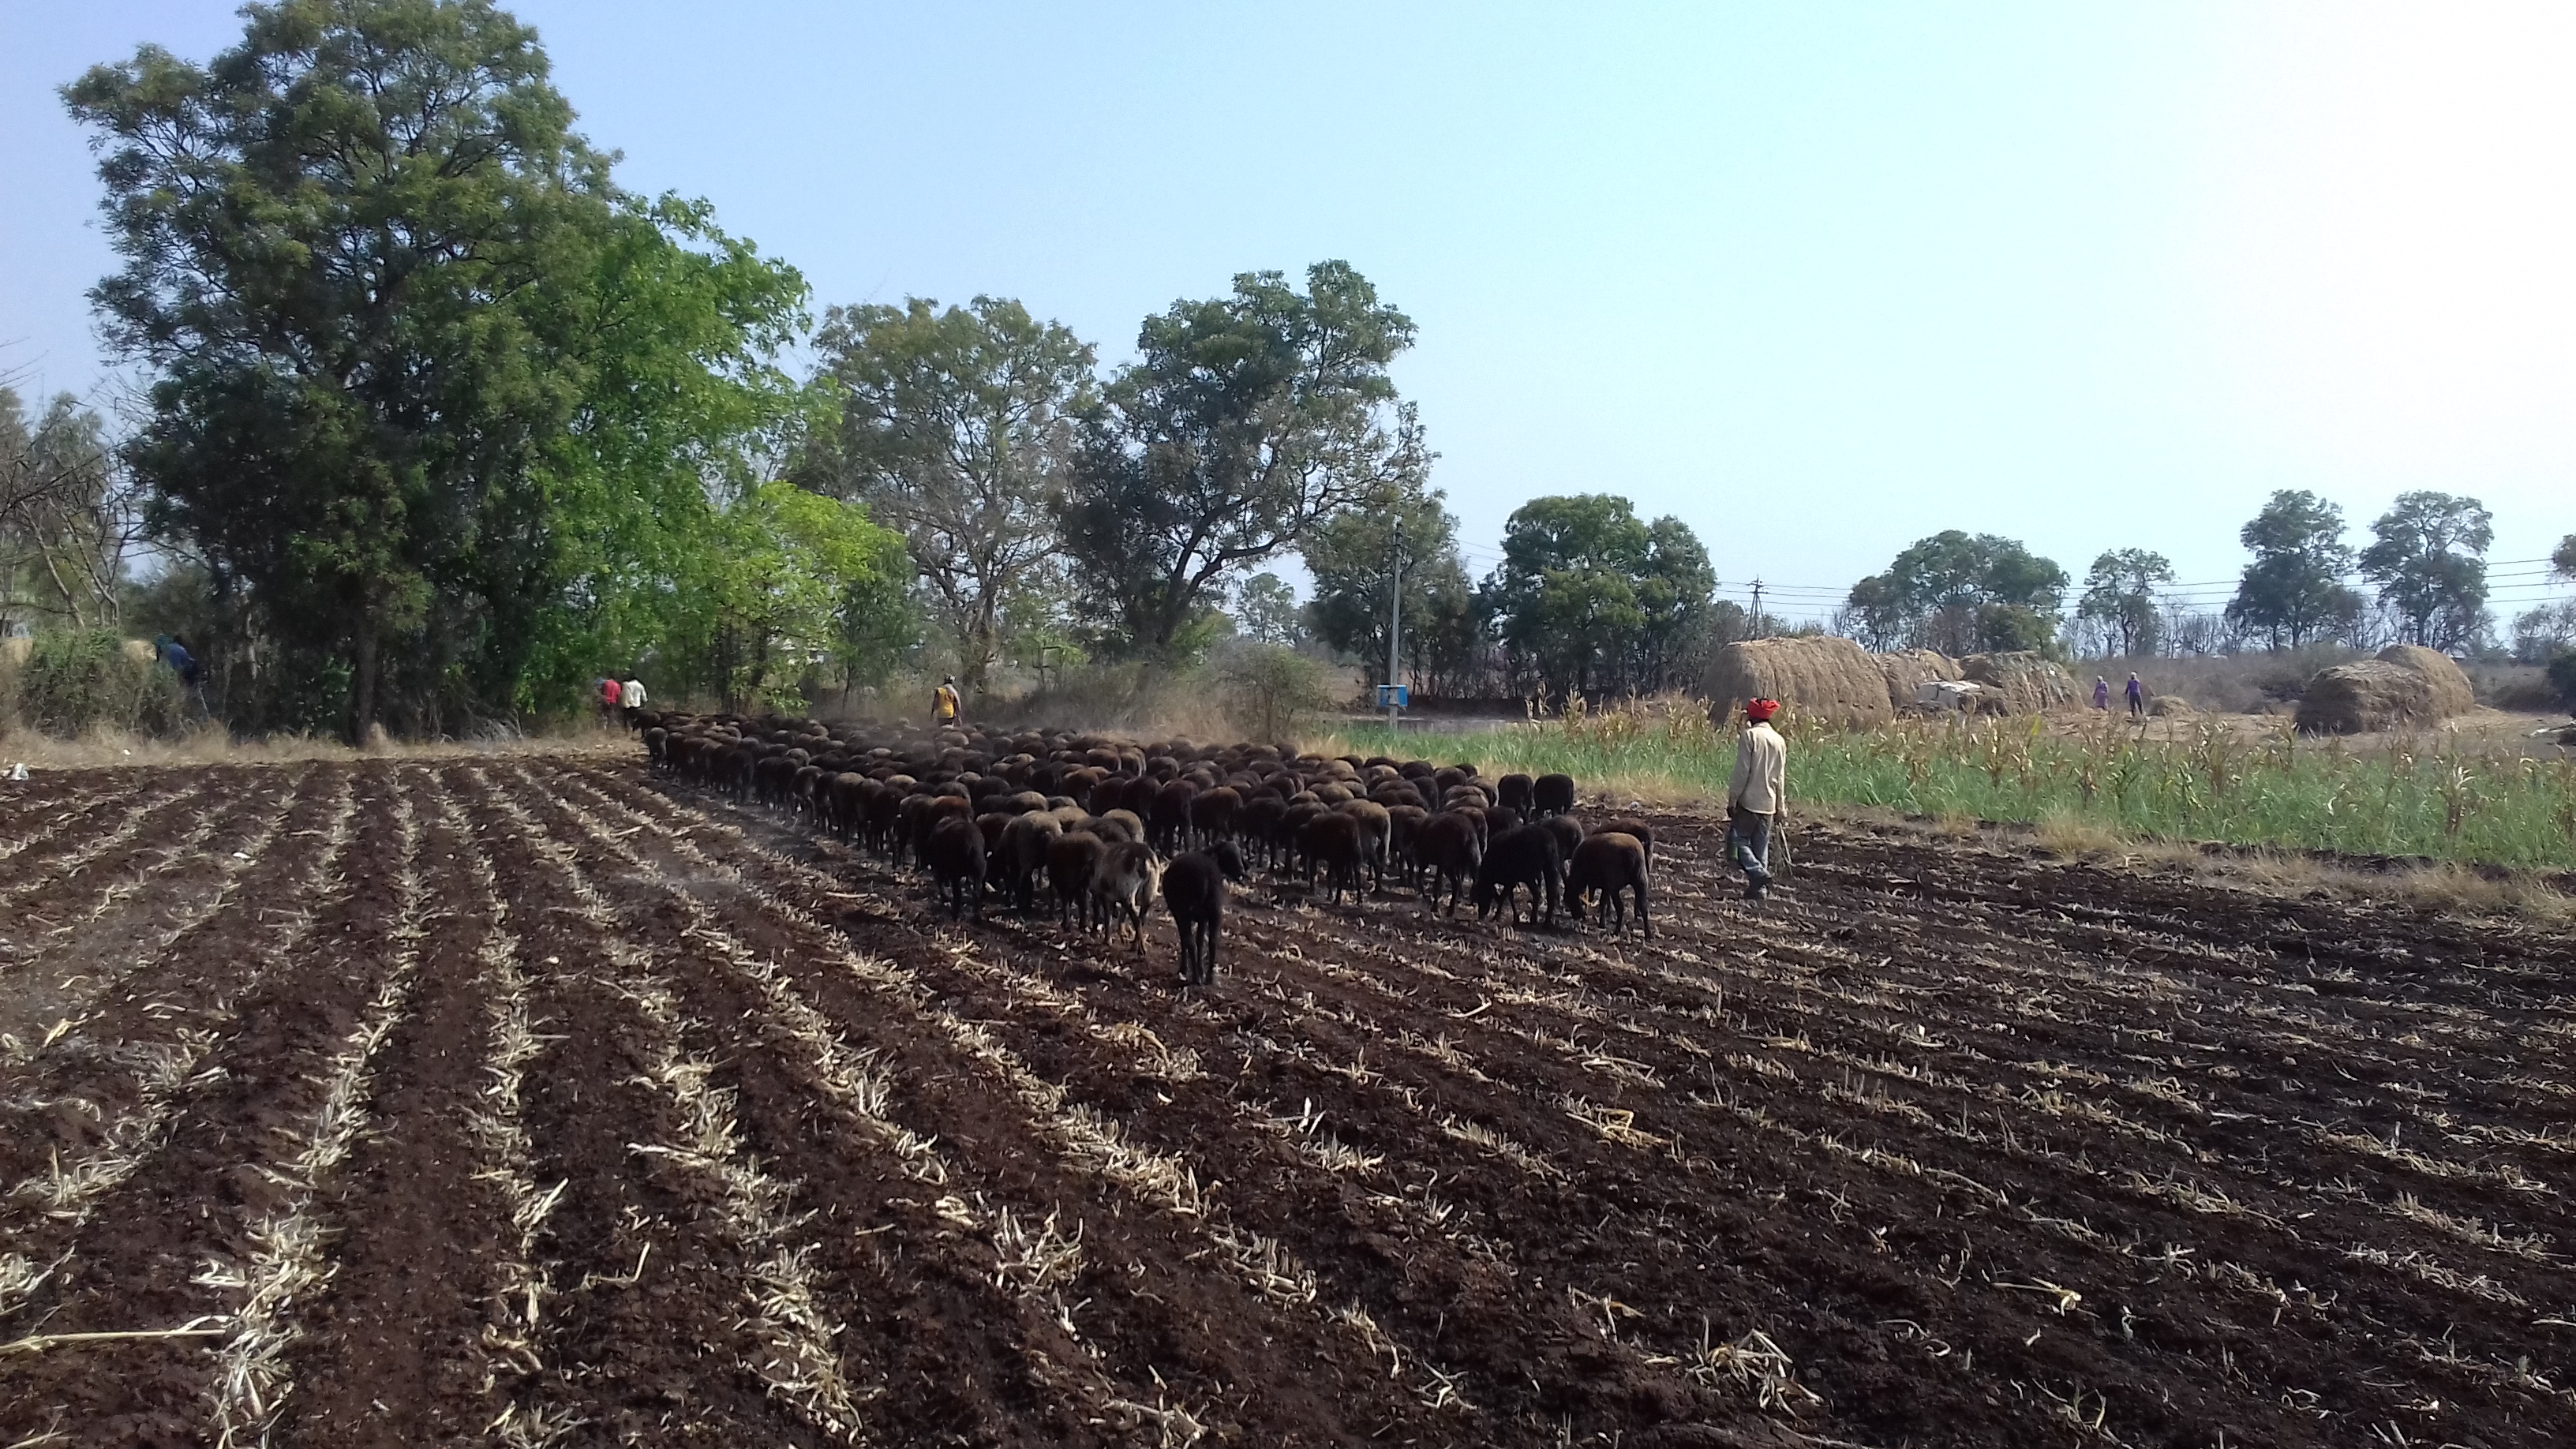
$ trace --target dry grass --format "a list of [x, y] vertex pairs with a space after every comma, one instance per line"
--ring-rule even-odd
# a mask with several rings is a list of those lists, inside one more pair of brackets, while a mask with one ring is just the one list
[[633, 737], [622, 730], [583, 728], [564, 733], [484, 740], [407, 742], [384, 740], [362, 749], [328, 737], [287, 733], [247, 739], [233, 737], [222, 726], [210, 723], [182, 736], [164, 738], [104, 728], [75, 739], [59, 739], [30, 731], [11, 731], [0, 737], [0, 773], [21, 762], [32, 771], [118, 767], [347, 761], [366, 759], [447, 759], [593, 753], [631, 754], [636, 748]]

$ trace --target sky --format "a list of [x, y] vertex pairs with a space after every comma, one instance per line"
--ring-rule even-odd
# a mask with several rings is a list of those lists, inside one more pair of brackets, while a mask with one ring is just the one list
[[[1227, 289], [1234, 273], [1347, 259], [1420, 326], [1393, 376], [1421, 411], [1473, 573], [1492, 566], [1509, 512], [1537, 494], [1612, 491], [1696, 529], [1731, 598], [1762, 578], [1775, 611], [1818, 616], [1915, 538], [1949, 527], [2019, 538], [2078, 577], [2102, 550], [2141, 546], [2169, 556], [2191, 601], [2222, 603], [2244, 558], [2235, 533], [2275, 488], [2313, 488], [2345, 506], [2355, 541], [2402, 490], [2471, 493], [2495, 513], [2498, 609], [2561, 595], [2534, 562], [2576, 527], [2576, 85], [2576, 5], [2336, 3], [1623, 5], [894, 5], [521, 0], [587, 133], [631, 189], [705, 197], [725, 227], [801, 268], [821, 305], [1011, 295], [1124, 359], [1146, 314]], [[54, 89], [147, 41], [202, 60], [239, 36], [230, 5], [172, 0], [0, 0], [0, 366], [27, 389], [116, 395], [82, 295], [113, 263], [96, 224], [94, 160]]]

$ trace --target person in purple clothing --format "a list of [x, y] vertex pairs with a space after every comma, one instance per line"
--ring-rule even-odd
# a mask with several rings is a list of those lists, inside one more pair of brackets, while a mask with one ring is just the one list
[[2145, 695], [2142, 684], [2137, 674], [2133, 672], [2129, 675], [2125, 688], [2126, 699], [2129, 713], [2134, 720], [2145, 717]]
[[2107, 711], [2110, 699], [2110, 690], [2106, 678], [2098, 676], [2093, 691], [2092, 707], [2098, 710]]

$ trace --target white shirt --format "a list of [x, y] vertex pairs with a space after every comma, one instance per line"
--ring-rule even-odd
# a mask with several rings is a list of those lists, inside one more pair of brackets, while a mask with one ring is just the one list
[[1741, 733], [1728, 789], [1727, 806], [1762, 814], [1776, 814], [1785, 804], [1786, 742], [1767, 721], [1752, 724]]
[[628, 680], [621, 685], [621, 702], [625, 708], [638, 709], [644, 707], [647, 697], [645, 686], [638, 680]]

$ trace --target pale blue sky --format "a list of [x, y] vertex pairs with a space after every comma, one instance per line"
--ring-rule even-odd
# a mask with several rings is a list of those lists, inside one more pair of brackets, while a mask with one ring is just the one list
[[[1697, 527], [1729, 588], [1763, 574], [1793, 613], [1835, 594], [1917, 536], [1949, 526], [2018, 536], [2078, 574], [2105, 547], [2158, 548], [2193, 582], [2233, 577], [2236, 529], [2274, 487], [2318, 488], [2364, 524], [2403, 488], [2475, 492], [2496, 511], [2499, 561], [2535, 558], [2576, 525], [2576, 21], [2570, 5], [1950, 4], [1739, 6], [875, 6], [532, 0], [511, 7], [539, 27], [587, 135], [623, 153], [627, 185], [707, 196], [725, 225], [804, 269], [820, 303], [1011, 294], [1123, 356], [1147, 311], [1226, 288], [1232, 272], [1346, 257], [1421, 324], [1397, 380], [1420, 405], [1479, 572], [1511, 508], [1539, 492], [1616, 491]], [[104, 380], [81, 293], [111, 263], [95, 227], [91, 160], [52, 88], [147, 39], [202, 59], [239, 33], [228, 4], [0, 0], [0, 362], [45, 387], [92, 391]], [[2550, 592], [2502, 567], [2500, 607]]]

